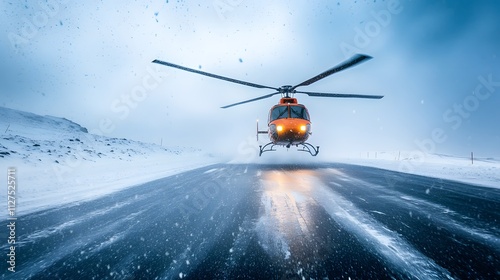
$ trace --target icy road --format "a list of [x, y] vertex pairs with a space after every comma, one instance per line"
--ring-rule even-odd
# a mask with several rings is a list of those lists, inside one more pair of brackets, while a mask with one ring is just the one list
[[[326, 278], [377, 279], [399, 278], [408, 279], [500, 279], [500, 189], [489, 188], [365, 167], [340, 164], [292, 165], [232, 165], [220, 164], [194, 170], [133, 187], [99, 199], [64, 206], [19, 217], [17, 223], [16, 273], [3, 269], [3, 279], [231, 279], [236, 278], [259, 279], [322, 279]], [[2, 253], [9, 249], [3, 244]]]

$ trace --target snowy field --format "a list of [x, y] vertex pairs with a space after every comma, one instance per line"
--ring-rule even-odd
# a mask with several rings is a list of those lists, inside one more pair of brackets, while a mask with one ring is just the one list
[[[58, 205], [91, 199], [135, 185], [217, 162], [213, 157], [201, 151], [189, 148], [168, 148], [157, 145], [122, 139], [99, 136], [88, 133], [86, 129], [66, 119], [32, 114], [0, 107], [0, 160], [1, 180], [6, 189], [7, 181], [7, 169], [15, 166], [17, 175], [16, 206], [17, 214], [20, 215]], [[7, 201], [5, 188], [0, 194], [0, 201]], [[0, 218], [7, 218], [7, 210], [0, 212]]]
[[[74, 203], [112, 193], [125, 188], [221, 161], [206, 152], [189, 148], [173, 148], [123, 139], [105, 137], [91, 134], [83, 127], [66, 119], [32, 114], [0, 107], [0, 158], [1, 182], [7, 182], [7, 168], [16, 167], [18, 184], [16, 192], [17, 205], [16, 209], [19, 215], [68, 203]], [[360, 156], [333, 160], [351, 164], [362, 165], [464, 182], [476, 185], [500, 188], [500, 161], [495, 159], [477, 158], [472, 165], [470, 158], [459, 158], [440, 155], [430, 155], [412, 152], [373, 152]], [[255, 156], [251, 162], [256, 163], [266, 162], [271, 155], [266, 154], [261, 158]], [[323, 156], [316, 158], [307, 158], [304, 162], [319, 161], [333, 161]], [[7, 191], [1, 191], [0, 196], [1, 201], [7, 201]], [[0, 211], [0, 218], [7, 218], [7, 211]], [[237, 160], [229, 163], [243, 163]]]
[[364, 158], [362, 156], [338, 159], [338, 161], [346, 163], [374, 167], [425, 176], [452, 180], [487, 187], [500, 188], [500, 160], [492, 158], [474, 158], [473, 162], [470, 157], [455, 157], [444, 155], [426, 154], [416, 151], [399, 152], [372, 152], [363, 154]]

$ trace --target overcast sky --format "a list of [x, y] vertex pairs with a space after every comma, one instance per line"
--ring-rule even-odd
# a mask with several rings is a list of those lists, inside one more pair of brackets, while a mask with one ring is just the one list
[[196, 146], [217, 152], [240, 153], [254, 140], [256, 118], [264, 130], [269, 108], [278, 102], [279, 96], [227, 109], [219, 109], [224, 105], [271, 93], [267, 90], [251, 88], [153, 64], [152, 59], [159, 59], [201, 70], [274, 87], [297, 84], [336, 65], [358, 51], [375, 58], [300, 90], [348, 93], [381, 94], [386, 96], [382, 100], [338, 99], [296, 96], [310, 110], [313, 126], [312, 144], [321, 146], [323, 154], [335, 156], [340, 154], [376, 151], [418, 150], [465, 156], [472, 151], [483, 157], [500, 157], [500, 58], [500, 5], [498, 1], [409, 1], [251, 1], [229, 0], [196, 1], [120, 1], [48, 1], [1, 1], [0, 34], [0, 106], [70, 119], [97, 133], [112, 137], [128, 138], [166, 145]]

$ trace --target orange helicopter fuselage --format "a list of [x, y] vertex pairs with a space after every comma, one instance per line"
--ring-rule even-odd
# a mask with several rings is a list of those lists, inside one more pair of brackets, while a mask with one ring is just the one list
[[303, 105], [298, 103], [296, 98], [285, 97], [280, 99], [280, 103], [272, 107], [269, 113], [268, 132], [271, 142], [276, 145], [285, 145], [285, 146], [302, 144], [307, 141], [308, 138], [311, 133], [311, 124], [309, 114], [307, 108]]

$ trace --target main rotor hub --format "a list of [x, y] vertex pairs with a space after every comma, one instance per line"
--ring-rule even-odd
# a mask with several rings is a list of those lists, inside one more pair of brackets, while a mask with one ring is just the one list
[[281, 93], [282, 97], [288, 98], [293, 97], [296, 91], [292, 88], [294, 87], [290, 85], [285, 85], [278, 88], [279, 93]]

